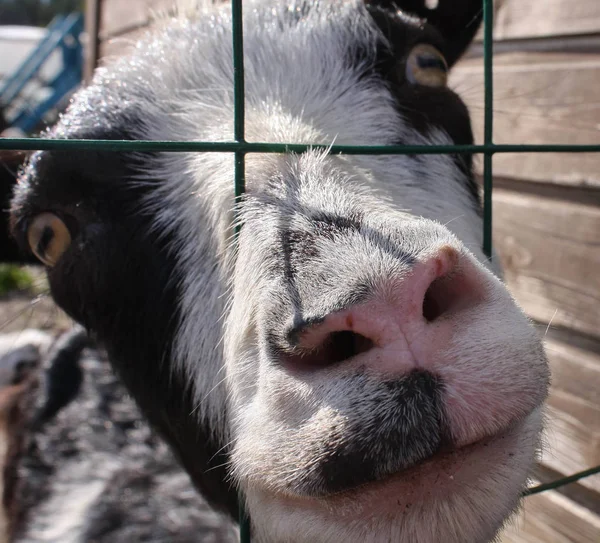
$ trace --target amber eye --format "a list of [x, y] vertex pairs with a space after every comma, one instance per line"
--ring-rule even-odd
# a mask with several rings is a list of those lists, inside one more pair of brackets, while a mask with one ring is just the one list
[[67, 249], [71, 243], [71, 235], [64, 222], [54, 214], [46, 212], [39, 215], [33, 220], [29, 227], [27, 235], [30, 248], [36, 257], [45, 265], [49, 267], [53, 267], [61, 256]]
[[412, 49], [407, 59], [406, 66], [406, 76], [409, 82], [413, 84], [418, 84], [431, 87], [439, 87], [446, 86], [448, 77], [448, 67], [444, 56], [433, 46], [426, 44], [419, 44]]

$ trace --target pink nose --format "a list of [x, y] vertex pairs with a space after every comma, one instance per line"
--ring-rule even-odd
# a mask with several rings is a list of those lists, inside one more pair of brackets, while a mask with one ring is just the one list
[[405, 276], [386, 279], [368, 301], [328, 315], [318, 323], [307, 325], [296, 330], [295, 354], [284, 357], [289, 365], [298, 369], [318, 368], [342, 362], [393, 373], [403, 373], [417, 367], [427, 368], [430, 357], [440, 350], [451, 338], [454, 322], [462, 312], [468, 311], [485, 302], [485, 288], [482, 274], [468, 258], [461, 255], [452, 247], [444, 246], [427, 258], [417, 262]]

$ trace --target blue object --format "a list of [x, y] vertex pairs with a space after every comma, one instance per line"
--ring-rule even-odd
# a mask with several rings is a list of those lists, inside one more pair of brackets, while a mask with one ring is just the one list
[[50, 95], [40, 103], [32, 104], [24, 100], [7, 121], [10, 127], [19, 129], [26, 133], [32, 131], [42, 120], [45, 114], [55, 107], [79, 85], [82, 79], [83, 71], [83, 49], [80, 38], [84, 28], [83, 14], [74, 13], [67, 16], [56, 16], [48, 27], [48, 32], [45, 38], [41, 40], [34, 50], [16, 70], [13, 74], [0, 85], [0, 105], [4, 109], [11, 105], [20, 95], [29, 83], [37, 78], [40, 71], [56, 49], [60, 49], [62, 54], [62, 67], [60, 71], [51, 81], [44, 83], [44, 87], [50, 90]]

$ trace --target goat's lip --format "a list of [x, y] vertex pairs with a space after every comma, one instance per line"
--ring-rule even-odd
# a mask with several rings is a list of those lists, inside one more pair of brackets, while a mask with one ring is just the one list
[[[395, 472], [383, 476], [377, 480], [366, 482], [349, 489], [323, 496], [325, 499], [348, 498], [354, 495], [360, 494], [366, 490], [371, 490], [371, 486], [384, 486], [390, 482], [402, 479], [403, 480], [410, 478], [416, 479], [422, 476], [424, 471], [433, 469], [442, 472], [446, 466], [447, 462], [467, 456], [472, 452], [476, 451], [488, 445], [501, 435], [483, 438], [467, 445], [456, 447], [447, 444], [440, 447], [438, 451], [426, 458]], [[448, 476], [452, 479], [451, 475]]]
[[479, 479], [487, 474], [485, 470], [491, 466], [486, 458], [487, 450], [494, 448], [507, 451], [506, 456], [513, 456], [508, 450], [515, 446], [522, 423], [516, 423], [508, 429], [459, 448], [444, 448], [432, 456], [414, 465], [376, 481], [366, 483], [347, 490], [319, 497], [276, 492], [268, 492], [271, 500], [275, 500], [288, 507], [321, 511], [328, 514], [335, 510], [337, 515], [362, 518], [381, 515], [393, 509], [394, 512], [438, 498], [443, 499], [450, 494], [464, 492], [472, 485], [476, 485]]

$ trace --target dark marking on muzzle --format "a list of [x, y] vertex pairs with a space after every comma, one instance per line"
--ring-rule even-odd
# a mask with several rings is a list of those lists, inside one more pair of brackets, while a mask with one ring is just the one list
[[350, 231], [359, 232], [363, 225], [363, 214], [357, 211], [346, 217], [332, 214], [322, 213], [312, 219], [320, 235], [332, 236], [339, 232]]
[[382, 382], [380, 388], [381, 393], [359, 400], [363, 405], [359, 407], [362, 412], [373, 411], [367, 420], [363, 417], [353, 417], [353, 413], [347, 413], [350, 424], [334, 432], [326, 442], [321, 443], [321, 449], [315, 452], [319, 459], [314, 477], [306, 478], [312, 482], [310, 489], [305, 489], [310, 494], [323, 496], [351, 489], [363, 484], [383, 479], [428, 459], [441, 449], [445, 439], [442, 399], [443, 385], [439, 378], [425, 371], [416, 370], [398, 380]]
[[320, 237], [330, 240], [334, 240], [336, 235], [340, 235], [346, 232], [360, 232], [362, 225], [362, 215], [357, 212], [350, 216], [344, 216], [322, 213], [315, 216], [308, 216], [313, 229], [304, 231], [292, 228], [285, 230], [281, 233], [281, 243], [284, 256], [289, 259], [289, 263], [285, 268], [290, 275], [295, 275], [299, 266], [312, 259], [318, 258], [319, 254], [316, 245], [316, 240]]

